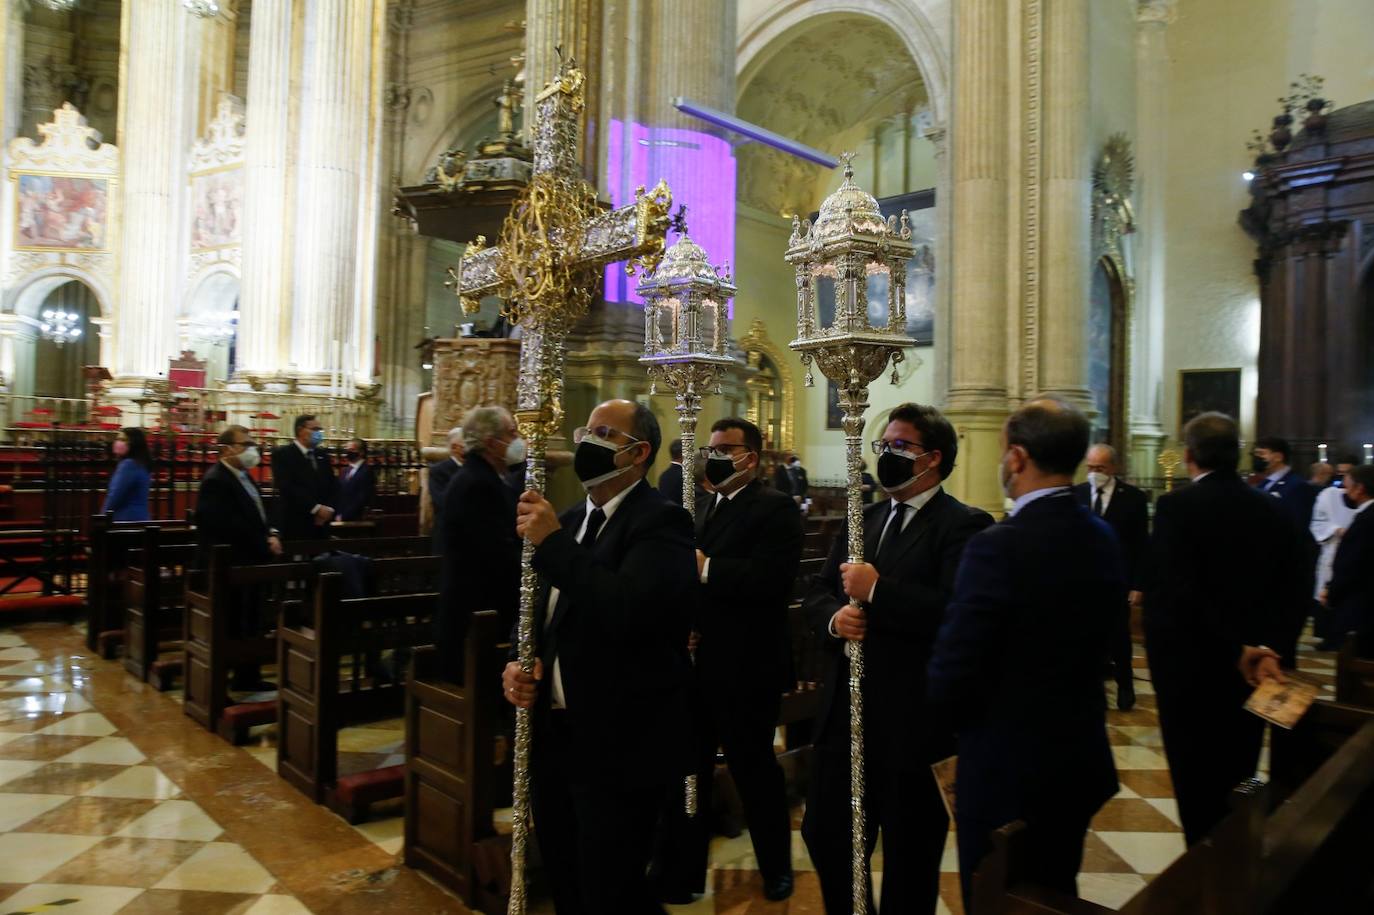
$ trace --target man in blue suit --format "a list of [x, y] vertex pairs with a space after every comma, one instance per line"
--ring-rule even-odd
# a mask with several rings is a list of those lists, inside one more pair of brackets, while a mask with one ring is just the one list
[[961, 877], [966, 909], [971, 908], [973, 880], [996, 829], [1017, 819], [1026, 823], [1029, 839], [1026, 881], [1074, 895], [1087, 828], [1096, 812], [1119, 788], [1106, 730], [1106, 705], [1100, 669], [1115, 623], [1102, 608], [1123, 606], [1128, 592], [1120, 550], [1110, 527], [1075, 500], [1070, 485], [1089, 444], [1090, 424], [1075, 407], [1048, 397], [1031, 401], [1014, 413], [1004, 425], [1001, 476], [1005, 493], [1016, 502], [1006, 518], [972, 537], [965, 548], [951, 600], [929, 661], [927, 695], [935, 713], [950, 720], [958, 739], [956, 817]]
[[[1253, 450], [1257, 468], [1265, 474], [1265, 478], [1255, 486], [1258, 490], [1276, 501], [1296, 532], [1295, 547], [1299, 552], [1302, 582], [1309, 595], [1315, 593], [1318, 561], [1320, 557], [1320, 547], [1311, 533], [1311, 523], [1318, 490], [1301, 477], [1290, 467], [1291, 447], [1285, 439], [1265, 436], [1257, 441]], [[1296, 621], [1297, 632], [1292, 634], [1292, 648], [1280, 649], [1285, 667], [1296, 667], [1296, 640], [1305, 625], [1307, 614], [1321, 618], [1316, 600], [1309, 603], [1300, 620]]]
[[368, 459], [368, 447], [365, 440], [355, 437], [345, 447], [346, 466], [339, 473], [339, 488], [337, 520], [344, 521], [364, 520], [375, 494], [376, 478], [374, 470]]

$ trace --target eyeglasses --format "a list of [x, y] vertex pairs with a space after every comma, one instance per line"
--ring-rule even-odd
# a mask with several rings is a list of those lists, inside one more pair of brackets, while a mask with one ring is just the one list
[[731, 457], [741, 453], [747, 454], [753, 451], [745, 445], [737, 444], [727, 444], [713, 447], [705, 446], [697, 449], [698, 456], [702, 460], [709, 460], [712, 455], [715, 454]]
[[878, 440], [871, 442], [871, 447], [874, 454], [879, 455], [890, 452], [895, 453], [904, 453], [918, 457], [923, 456], [928, 453], [920, 442], [911, 442], [900, 439], [895, 439], [890, 441]]
[[586, 436], [591, 435], [609, 442], [613, 437], [617, 435], [629, 440], [629, 444], [637, 444], [642, 440], [607, 425], [599, 425], [591, 427], [579, 427], [573, 431], [573, 444], [579, 444]]

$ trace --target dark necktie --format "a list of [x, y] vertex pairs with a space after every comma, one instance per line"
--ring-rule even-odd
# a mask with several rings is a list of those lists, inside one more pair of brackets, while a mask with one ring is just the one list
[[600, 508], [595, 508], [587, 518], [586, 526], [583, 535], [579, 541], [579, 543], [590, 546], [595, 540], [601, 528], [604, 524], [606, 520], [605, 512]]
[[1104, 514], [1103, 497], [1104, 488], [1099, 486], [1096, 490], [1096, 495], [1093, 506], [1094, 513], [1100, 517]]
[[896, 543], [902, 531], [905, 515], [910, 506], [904, 502], [897, 502], [892, 506], [888, 522], [882, 535], [875, 559], [876, 563], [885, 565], [884, 561], [888, 556]]
[[725, 506], [730, 500], [723, 497], [717, 494], [707, 513], [704, 524], [704, 529], [709, 527], [712, 522], [721, 513]]

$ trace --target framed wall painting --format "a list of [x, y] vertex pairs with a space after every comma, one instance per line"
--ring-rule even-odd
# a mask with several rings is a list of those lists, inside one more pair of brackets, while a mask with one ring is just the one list
[[15, 181], [16, 201], [14, 228], [15, 247], [20, 250], [92, 252], [106, 250], [109, 221], [109, 178], [26, 172], [12, 172]]
[[1191, 419], [1203, 413], [1213, 411], [1224, 413], [1239, 420], [1241, 403], [1241, 368], [1227, 368], [1221, 369], [1181, 370], [1179, 382], [1179, 437], [1182, 438], [1182, 429]]

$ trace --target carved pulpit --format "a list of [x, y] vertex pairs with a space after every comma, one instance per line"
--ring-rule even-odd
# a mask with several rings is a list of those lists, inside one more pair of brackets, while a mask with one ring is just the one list
[[517, 404], [516, 391], [519, 374], [520, 344], [519, 339], [487, 338], [455, 338], [434, 340], [433, 396], [434, 400], [430, 442], [444, 447], [448, 431], [459, 425], [462, 417], [469, 409], [479, 406], [502, 406], [514, 413]]

